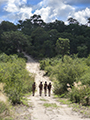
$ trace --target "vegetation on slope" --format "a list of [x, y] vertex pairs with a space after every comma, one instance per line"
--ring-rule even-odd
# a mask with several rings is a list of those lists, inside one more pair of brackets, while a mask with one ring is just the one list
[[42, 60], [40, 62], [40, 68], [45, 70], [46, 71], [46, 75], [48, 75], [53, 82], [54, 80], [54, 93], [57, 94], [61, 95], [62, 94], [67, 94], [70, 98], [70, 100], [74, 102], [83, 104], [88, 105], [90, 105], [90, 76], [89, 72], [90, 74], [90, 56], [87, 57], [89, 58], [81, 58], [83, 59], [75, 57], [74, 58], [69, 56], [65, 55], [62, 62], [62, 59], [57, 57], [55, 58], [48, 59]]
[[13, 104], [20, 103], [22, 98], [25, 93], [30, 92], [31, 92], [32, 84], [34, 80], [34, 79], [31, 74], [30, 76], [29, 73], [25, 68], [26, 66], [25, 60], [21, 58], [17, 58], [19, 57], [16, 55], [11, 55], [9, 56], [5, 54], [1, 54], [0, 57], [0, 82], [4, 83], [4, 91], [7, 95], [9, 99]]

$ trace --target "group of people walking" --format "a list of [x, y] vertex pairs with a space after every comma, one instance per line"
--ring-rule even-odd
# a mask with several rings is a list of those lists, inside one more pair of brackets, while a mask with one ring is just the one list
[[[45, 96], [47, 96], [47, 89], [48, 91], [48, 96], [52, 95], [51, 94], [51, 88], [52, 86], [50, 81], [48, 85], [46, 81], [45, 82], [43, 87], [42, 81], [41, 83], [40, 81], [39, 88], [39, 94], [41, 97], [42, 93], [44, 87], [44, 92]], [[33, 97], [35, 95], [36, 85], [35, 81], [32, 86]]]

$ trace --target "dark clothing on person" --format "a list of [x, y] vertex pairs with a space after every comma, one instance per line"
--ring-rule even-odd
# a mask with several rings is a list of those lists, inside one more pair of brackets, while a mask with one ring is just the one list
[[45, 82], [44, 87], [44, 91], [46, 97], [47, 95], [47, 82]]
[[36, 86], [35, 82], [32, 84], [32, 89], [33, 95], [34, 97], [35, 93]]
[[48, 88], [48, 93], [49, 97], [51, 94], [51, 87], [52, 87], [51, 83], [49, 83]]
[[43, 85], [42, 82], [40, 82], [39, 87], [39, 91], [40, 97], [42, 94]]

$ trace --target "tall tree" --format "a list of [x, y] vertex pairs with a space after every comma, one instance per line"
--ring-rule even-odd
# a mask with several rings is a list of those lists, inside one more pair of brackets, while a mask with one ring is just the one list
[[88, 21], [86, 25], [90, 27], [90, 17], [87, 19]]
[[1, 28], [3, 32], [8, 31], [13, 31], [11, 30], [16, 31], [17, 30], [17, 26], [12, 23], [13, 22], [6, 21], [2, 21], [0, 25], [0, 30]]
[[69, 19], [68, 17], [69, 24], [79, 24], [79, 22], [75, 19], [71, 17]]
[[59, 32], [64, 32], [64, 31], [66, 27], [63, 21], [55, 20], [55, 22], [51, 22], [46, 24], [45, 28], [47, 31], [50, 30], [55, 29]]
[[82, 46], [78, 46], [77, 49], [78, 53], [78, 57], [87, 57], [87, 46], [83, 44], [80, 45]]
[[45, 22], [42, 20], [40, 15], [38, 15], [34, 14], [34, 15], [29, 18], [31, 19], [27, 19], [23, 21], [21, 20], [18, 21], [18, 25], [17, 25], [20, 30], [25, 34], [27, 35], [31, 35], [34, 30], [38, 27], [45, 27]]
[[90, 23], [90, 16], [88, 19], [88, 23]]
[[34, 15], [30, 17], [30, 20], [34, 26], [39, 26], [44, 27], [45, 23], [41, 18], [41, 16], [39, 15], [34, 14]]
[[65, 38], [67, 39], [62, 38], [58, 38], [57, 42], [56, 43], [56, 49], [57, 53], [62, 55], [62, 58], [65, 54], [69, 54], [70, 46], [69, 42], [70, 43], [69, 39]]
[[12, 31], [10, 32], [3, 32], [2, 37], [1, 35], [2, 42], [1, 40], [2, 47], [2, 51], [3, 51], [9, 54], [12, 53], [14, 53], [18, 51], [21, 52], [23, 50], [24, 46], [27, 46], [27, 36], [26, 36], [22, 33], [19, 31]]

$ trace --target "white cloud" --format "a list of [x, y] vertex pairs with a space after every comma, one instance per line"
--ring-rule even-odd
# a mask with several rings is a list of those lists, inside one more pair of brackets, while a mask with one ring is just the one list
[[10, 12], [18, 12], [19, 10], [19, 6], [20, 6], [26, 3], [28, 1], [26, 0], [8, 0], [8, 2], [4, 9], [5, 11]]
[[[72, 3], [72, 0], [50, 0], [46, 1], [48, 0], [44, 0], [39, 4], [42, 5], [42, 8], [38, 10], [38, 13], [42, 16], [43, 16], [42, 18], [46, 21], [44, 22], [49, 22], [54, 20], [56, 18], [61, 19], [66, 22], [66, 21], [68, 18], [70, 16], [78, 20], [80, 23], [85, 24], [86, 24], [88, 16], [89, 18], [90, 16], [90, 10], [89, 8], [85, 8], [85, 9], [80, 11], [79, 9], [79, 11], [75, 11], [75, 8], [77, 8], [72, 6], [69, 4], [65, 4], [69, 2], [70, 3]], [[74, 0], [74, 4], [79, 4], [77, 3], [82, 4], [84, 4], [86, 1], [86, 3], [90, 3], [90, 1], [88, 0], [84, 1], [86, 0], [79, 0], [81, 1], [76, 0], [75, 2]], [[48, 13], [47, 15], [46, 13], [47, 11]], [[45, 16], [44, 14], [45, 13]]]
[[6, 13], [6, 14], [2, 16], [5, 16], [1, 18], [7, 18], [13, 21], [15, 20], [15, 21], [20, 19], [24, 20], [25, 19], [31, 18], [29, 17], [33, 15], [33, 14], [37, 14], [41, 15], [42, 19], [46, 22], [50, 22], [55, 20], [56, 19], [61, 20], [65, 22], [68, 18], [70, 16], [76, 19], [80, 22], [84, 24], [87, 20], [86, 21], [86, 17], [90, 17], [90, 9], [88, 8], [85, 9], [80, 11], [81, 10], [77, 11], [74, 10], [76, 10], [75, 6], [72, 6], [72, 4], [82, 3], [82, 4], [86, 2], [86, 3], [90, 3], [89, 0], [82, 0], [78, 1], [78, 0], [72, 2], [72, 0], [43, 0], [39, 3], [36, 5], [32, 6], [28, 6], [27, 4], [27, 0], [0, 0], [0, 4], [1, 6], [4, 2], [5, 3], [5, 7], [3, 8]]
[[[20, 8], [18, 12], [14, 14], [13, 12], [8, 14], [7, 13], [7, 17], [6, 15], [2, 17], [4, 18], [1, 19], [5, 19], [10, 21], [10, 22], [17, 23], [19, 19], [20, 20], [23, 20], [31, 18], [29, 17], [33, 15], [31, 11], [32, 11], [32, 9], [27, 7], [28, 8]], [[7, 19], [7, 18], [8, 18], [9, 19]]]
[[4, 19], [0, 19], [0, 24], [3, 20]]
[[50, 0], [46, 1], [48, 0], [44, 0], [39, 3], [39, 4], [41, 8], [35, 11], [35, 14], [39, 14], [43, 17], [42, 18], [45, 22], [49, 22], [55, 20], [57, 18], [62, 18], [64, 21], [65, 17], [66, 19], [67, 17], [70, 13], [71, 12], [75, 10], [72, 6], [64, 4], [63, 0]]
[[90, 0], [65, 0], [65, 3], [72, 4], [72, 5], [79, 4], [90, 4]]
[[27, 3], [27, 0], [22, 0], [23, 3]]
[[8, 1], [9, 0], [0, 0], [0, 4], [1, 4]]
[[12, 3], [8, 3], [8, 6], [7, 6], [3, 9], [8, 12], [17, 12], [18, 10], [17, 6], [16, 5]]
[[21, 14], [21, 16], [22, 14], [21, 19], [24, 20], [28, 18], [30, 18], [31, 15], [32, 17], [32, 8], [24, 7], [26, 8], [20, 8], [20, 12], [18, 12], [18, 16], [19, 15]]
[[20, 19], [24, 20], [31, 17], [29, 16], [32, 16], [32, 9], [33, 8], [29, 7], [26, 6], [27, 0], [8, 0], [8, 1], [5, 7], [4, 6], [4, 11], [8, 12], [8, 14], [6, 16], [7, 18], [13, 20], [11, 21], [18, 19], [16, 20]]
[[52, 19], [51, 20], [49, 16], [50, 14], [50, 10], [51, 12], [50, 7], [45, 7], [47, 8], [42, 8], [39, 10], [37, 10], [33, 13], [36, 14], [41, 15], [42, 19], [46, 22], [47, 21], [51, 21]]
[[43, 0], [37, 4], [42, 7], [43, 6], [44, 8], [47, 4], [47, 1], [46, 0]]
[[88, 23], [87, 22], [87, 18], [89, 18], [90, 16], [90, 9], [88, 8], [84, 9], [86, 10], [79, 11], [74, 13], [73, 17], [81, 23], [84, 24]]

